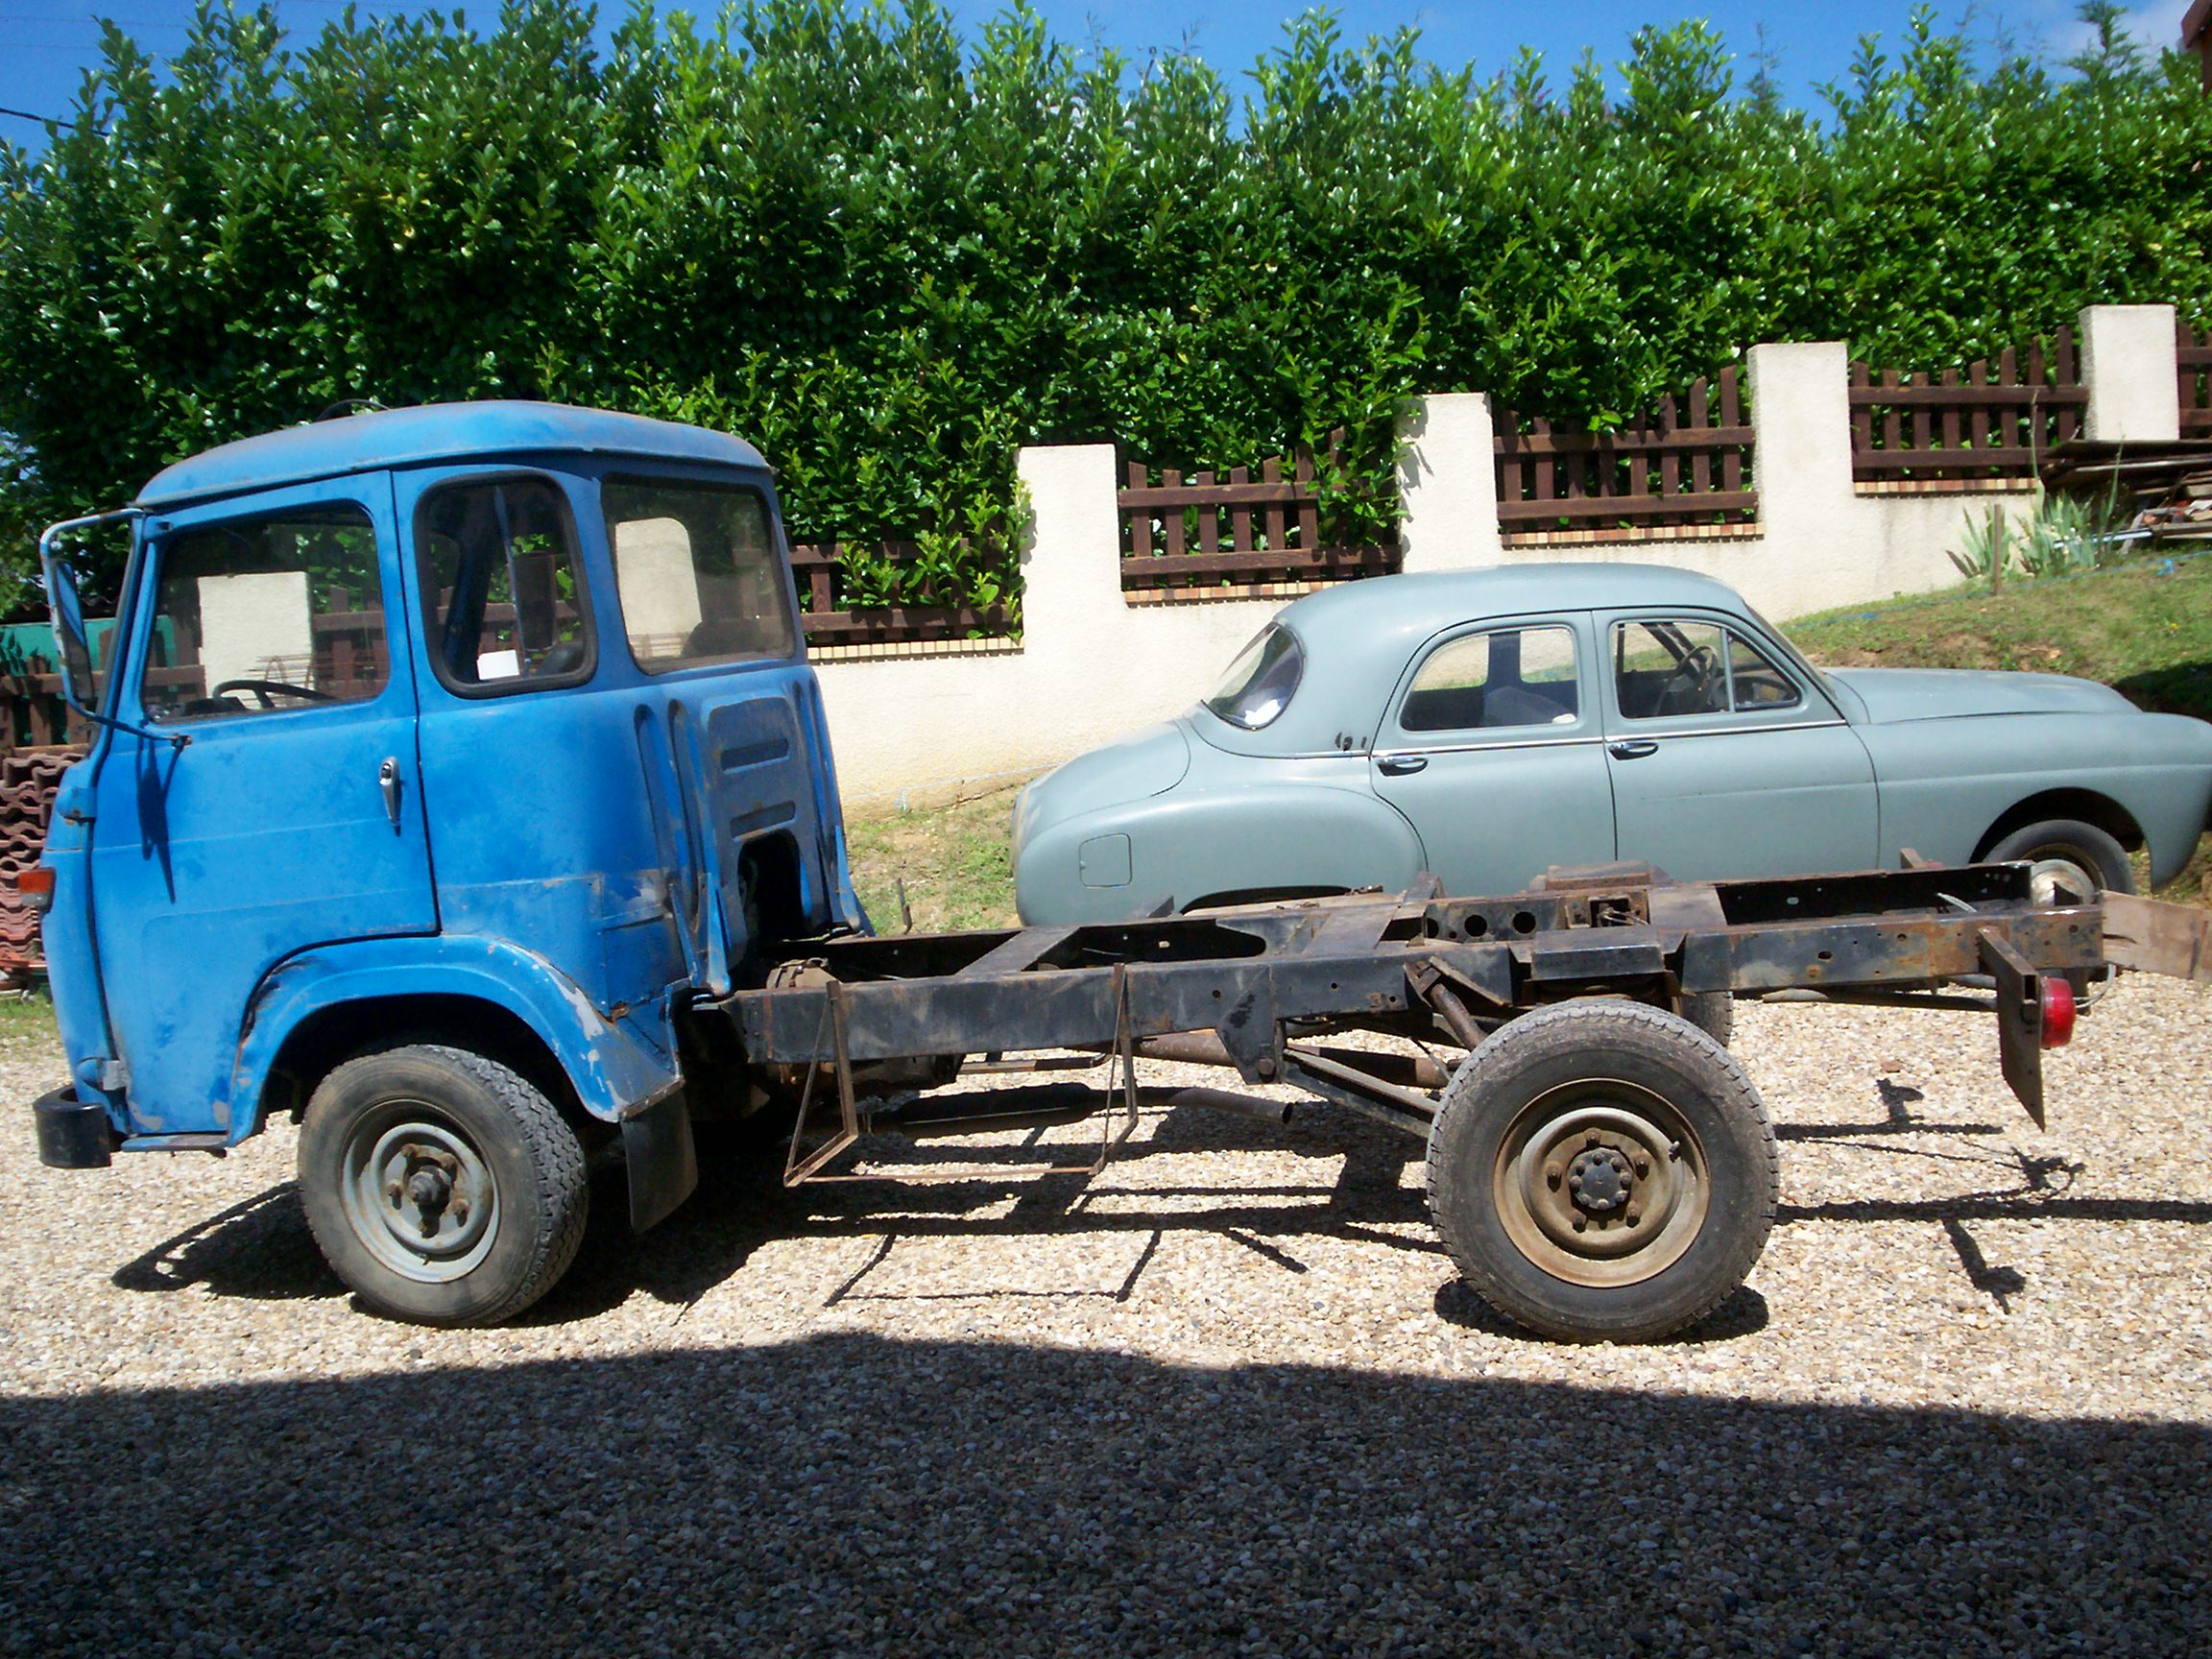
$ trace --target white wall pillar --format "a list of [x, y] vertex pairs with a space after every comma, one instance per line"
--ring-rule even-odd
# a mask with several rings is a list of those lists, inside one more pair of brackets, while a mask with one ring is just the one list
[[1496, 490], [1492, 419], [1486, 395], [1459, 392], [1408, 399], [1400, 419], [1399, 490], [1403, 512], [1401, 530], [1405, 571], [1413, 572], [1497, 565], [1503, 558]]
[[2178, 437], [2178, 392], [2176, 373], [2175, 309], [2169, 304], [2094, 305], [2080, 312], [2079, 328], [2088, 397], [2083, 435], [2093, 441], [2172, 442]]
[[1017, 452], [1017, 472], [1029, 496], [1030, 514], [1021, 551], [1024, 652], [1043, 653], [1079, 649], [1096, 638], [1103, 621], [1122, 611], [1116, 447], [1110, 445], [1022, 447]]
[[1748, 352], [1751, 420], [1757, 433], [1753, 466], [1762, 523], [1810, 527], [1817, 524], [1853, 500], [1848, 385], [1849, 352], [1844, 342], [1756, 345]]

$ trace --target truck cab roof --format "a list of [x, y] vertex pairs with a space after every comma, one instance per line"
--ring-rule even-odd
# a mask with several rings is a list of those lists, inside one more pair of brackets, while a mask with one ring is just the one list
[[491, 400], [358, 413], [227, 444], [178, 462], [156, 474], [136, 496], [136, 507], [156, 509], [366, 470], [464, 459], [473, 461], [552, 452], [630, 455], [660, 461], [688, 461], [766, 470], [759, 452], [740, 439], [692, 426], [626, 414], [545, 402]]

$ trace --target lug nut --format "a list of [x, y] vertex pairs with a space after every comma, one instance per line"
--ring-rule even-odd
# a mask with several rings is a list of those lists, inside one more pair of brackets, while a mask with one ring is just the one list
[[1639, 1206], [1632, 1204], [1626, 1208], [1624, 1218], [1629, 1227], [1637, 1225], [1641, 1218], [1641, 1210]]
[[1581, 1215], [1576, 1215], [1573, 1221], [1574, 1231], [1582, 1232], [1586, 1230], [1588, 1225], [1588, 1219]]
[[1649, 1160], [1645, 1157], [1639, 1157], [1636, 1161], [1634, 1166], [1635, 1174], [1640, 1178], [1647, 1176], [1649, 1172]]
[[386, 1195], [390, 1203], [395, 1207], [399, 1207], [402, 1197], [402, 1190], [398, 1182], [391, 1182], [386, 1189]]
[[1600, 1134], [1595, 1130], [1587, 1132], [1585, 1145], [1593, 1149], [1600, 1144]]
[[451, 1209], [451, 1214], [457, 1225], [466, 1224], [469, 1216], [469, 1207], [466, 1201], [454, 1203]]
[[1562, 1177], [1561, 1166], [1555, 1161], [1547, 1165], [1545, 1168], [1545, 1176], [1549, 1186], [1555, 1189], [1560, 1185]]

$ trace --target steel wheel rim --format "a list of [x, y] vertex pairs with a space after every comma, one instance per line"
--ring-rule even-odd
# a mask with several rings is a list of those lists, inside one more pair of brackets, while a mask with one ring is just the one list
[[[1677, 1262], [1698, 1236], [1710, 1208], [1712, 1181], [1702, 1146], [1683, 1115], [1660, 1094], [1621, 1079], [1581, 1079], [1548, 1090], [1520, 1110], [1501, 1141], [1492, 1166], [1494, 1210], [1510, 1240], [1533, 1265], [1568, 1284], [1607, 1288], [1644, 1283]], [[1578, 1199], [1574, 1187], [1579, 1175], [1587, 1196]]]
[[480, 1265], [496, 1241], [501, 1216], [497, 1184], [484, 1157], [461, 1129], [426, 1102], [401, 1097], [379, 1103], [357, 1119], [345, 1142], [341, 1190], [348, 1222], [356, 1238], [384, 1267], [417, 1283], [446, 1284], [459, 1280]]
[[2060, 907], [2059, 889], [2061, 885], [2080, 896], [2081, 902], [2094, 903], [2104, 885], [2092, 871], [2076, 858], [2055, 855], [2045, 855], [2033, 859], [2031, 865], [2031, 892], [2032, 902], [2039, 907]]

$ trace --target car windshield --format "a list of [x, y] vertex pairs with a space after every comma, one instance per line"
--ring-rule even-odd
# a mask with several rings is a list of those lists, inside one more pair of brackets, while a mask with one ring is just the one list
[[1261, 730], [1281, 715], [1294, 694], [1303, 671], [1303, 649], [1295, 635], [1278, 624], [1271, 624], [1237, 657], [1215, 692], [1205, 701], [1205, 707], [1221, 718], [1246, 730]]

